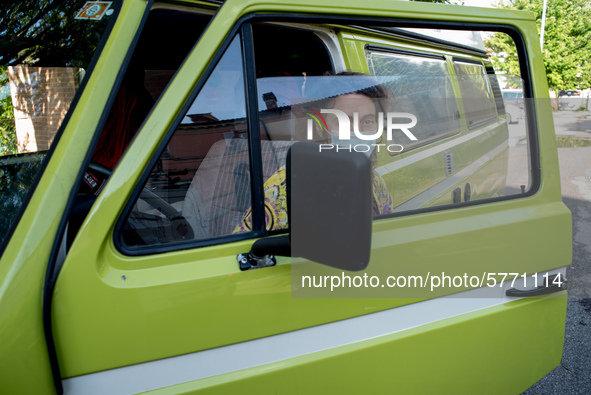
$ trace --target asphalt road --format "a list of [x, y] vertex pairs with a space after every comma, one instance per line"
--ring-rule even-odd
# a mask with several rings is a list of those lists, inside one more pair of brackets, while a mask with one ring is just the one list
[[[573, 218], [573, 262], [567, 270], [569, 297], [567, 308], [566, 327], [563, 357], [560, 365], [524, 393], [528, 395], [551, 394], [591, 394], [591, 220], [591, 148], [559, 148], [559, 159], [563, 200], [572, 212]], [[560, 111], [554, 114], [556, 135], [568, 135], [582, 138], [591, 137], [591, 112]], [[510, 143], [514, 152], [511, 160], [517, 160], [521, 146], [525, 147], [525, 142], [522, 138], [522, 125], [510, 125]], [[513, 181], [516, 183], [523, 182], [523, 174], [517, 172], [521, 180]]]

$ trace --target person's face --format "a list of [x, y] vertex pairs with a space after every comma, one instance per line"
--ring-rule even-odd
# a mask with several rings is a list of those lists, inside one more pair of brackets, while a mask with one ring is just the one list
[[[361, 132], [374, 132], [377, 130], [376, 107], [373, 99], [361, 94], [349, 94], [336, 97], [334, 101], [333, 109], [339, 110], [343, 112], [349, 117], [350, 123], [350, 131], [353, 132], [354, 124], [354, 113], [357, 112], [359, 121], [358, 130]], [[336, 115], [327, 113], [325, 117], [329, 131], [339, 131], [339, 124]]]

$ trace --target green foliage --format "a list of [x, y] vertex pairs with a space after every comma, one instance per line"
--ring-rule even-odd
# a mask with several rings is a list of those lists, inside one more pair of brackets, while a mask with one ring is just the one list
[[[584, 89], [591, 86], [591, 33], [591, 3], [587, 0], [547, 0], [547, 9], [543, 53], [549, 87], [554, 90], [565, 90]], [[492, 58], [496, 68], [509, 74], [520, 75], [516, 49], [512, 39], [507, 34], [497, 34], [485, 42], [487, 48], [491, 50], [493, 54]], [[543, 0], [508, 0], [508, 4], [501, 4], [499, 7], [530, 11], [535, 14], [539, 31], [541, 27]]]
[[442, 61], [425, 59], [417, 60], [407, 56], [385, 55], [372, 52], [370, 60], [370, 69], [373, 75], [394, 77], [390, 81], [384, 82], [384, 86], [391, 92], [393, 99], [389, 104], [389, 108], [396, 108], [396, 111], [412, 113], [423, 121], [412, 131], [420, 140], [424, 141], [437, 135], [434, 131], [435, 124], [439, 134], [444, 134], [459, 127], [450, 114], [454, 114], [457, 109], [457, 105], [453, 91], [452, 83], [447, 74], [447, 65]]
[[557, 137], [556, 139], [558, 148], [572, 148], [587, 147], [591, 147], [591, 140], [585, 139], [579, 139], [571, 137]]
[[82, 8], [85, 2], [80, 0], [36, 0], [32, 1], [0, 3], [0, 57], [0, 63], [4, 65], [13, 64], [25, 64], [39, 66], [57, 66], [86, 67], [90, 61], [107, 23], [109, 18], [104, 18], [100, 21], [76, 20], [75, 16]]
[[15, 154], [17, 153], [17, 142], [13, 108], [8, 83], [8, 76], [6, 72], [6, 67], [0, 66], [0, 148], [0, 156], [4, 155]]
[[412, 0], [410, 1], [425, 2], [435, 3], [446, 4], [452, 4], [450, 0]]
[[[8, 82], [7, 66], [17, 66], [86, 68], [94, 55], [101, 37], [109, 20], [108, 16], [99, 21], [91, 20], [78, 20], [74, 18], [85, 4], [87, 0], [32, 0], [0, 2], [0, 244], [7, 235], [24, 204], [38, 174], [45, 154], [43, 152], [22, 154], [17, 154], [17, 144], [13, 105]], [[52, 111], [45, 106], [33, 102], [31, 117], [44, 116]], [[26, 83], [32, 86], [39, 80], [32, 78]]]
[[409, 1], [423, 2], [436, 3], [441, 4], [460, 5], [464, 5], [464, 1], [462, 0], [411, 0]]
[[35, 180], [45, 154], [43, 153], [29, 153], [5, 157], [5, 156], [0, 157], [0, 198], [0, 244], [4, 240], [23, 204], [31, 187]]
[[89, 64], [108, 21], [106, 17], [100, 21], [76, 20], [75, 16], [85, 4], [85, 0], [35, 0], [24, 2], [0, 2], [0, 155], [17, 154], [17, 143], [13, 109], [8, 83], [7, 65], [20, 65], [58, 67], [73, 67], [84, 68]]

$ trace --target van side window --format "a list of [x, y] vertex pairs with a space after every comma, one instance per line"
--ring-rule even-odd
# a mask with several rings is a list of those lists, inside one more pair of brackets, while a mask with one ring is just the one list
[[[285, 26], [269, 22], [251, 23], [252, 38], [235, 36], [195, 97], [162, 147], [133, 205], [119, 225], [121, 245], [124, 251], [164, 251], [188, 242], [194, 247], [224, 243], [286, 232], [288, 228], [286, 156], [294, 141], [313, 141], [327, 149], [362, 152], [370, 159], [372, 167], [373, 216], [376, 220], [414, 211], [494, 199], [513, 194], [523, 194], [528, 186], [528, 157], [521, 152], [525, 142], [514, 129], [509, 135], [510, 118], [503, 105], [501, 90], [506, 84], [491, 66], [491, 61], [482, 44], [448, 41], [445, 32], [412, 31], [399, 30], [365, 30], [360, 26], [308, 25], [293, 23]], [[254, 67], [248, 78], [256, 78], [256, 101], [248, 112], [244, 63], [243, 52], [254, 49]], [[480, 36], [480, 32], [470, 32], [470, 37]]]
[[495, 104], [492, 89], [486, 76], [486, 72], [482, 64], [470, 63], [462, 61], [454, 60], [454, 66], [458, 80], [468, 127], [470, 129], [493, 121], [496, 117]]
[[161, 244], [194, 240], [204, 240], [232, 234], [244, 212], [251, 204], [249, 145], [246, 118], [245, 88], [240, 39], [238, 35], [229, 46], [186, 113], [157, 162], [123, 227], [122, 241], [127, 247]]
[[501, 90], [499, 81], [496, 75], [492, 66], [487, 66], [486, 70], [490, 85], [492, 90], [497, 111], [497, 113], [499, 116], [507, 114], [506, 113], [503, 97], [504, 98], [503, 94]]
[[106, 120], [91, 158], [91, 162], [84, 175], [79, 191], [68, 218], [69, 223], [67, 240], [70, 245], [89, 210], [139, 129], [166, 86], [211, 19], [210, 15], [173, 10], [155, 9], [150, 12], [142, 30]]
[[[298, 139], [298, 131], [301, 127], [301, 114], [294, 110], [293, 104], [302, 100], [313, 81], [328, 73], [333, 73], [331, 57], [322, 41], [314, 32], [307, 29], [301, 29], [264, 24], [253, 24], [257, 78], [257, 86], [261, 141], [265, 202], [265, 225], [268, 232], [286, 231], [289, 226], [287, 213], [286, 186], [286, 155], [293, 141]], [[248, 230], [252, 223], [249, 210], [239, 224], [240, 230]]]
[[[212, 244], [238, 239], [252, 231], [251, 157], [246, 116], [246, 97], [241, 43], [238, 36], [231, 43], [178, 126], [150, 174], [144, 188], [122, 227], [121, 241], [126, 248], [194, 241]], [[292, 143], [294, 121], [291, 111], [291, 102], [304, 93], [306, 79], [332, 72], [332, 61], [322, 41], [313, 31], [262, 24], [253, 24], [253, 30], [260, 122], [259, 126], [263, 182], [271, 181], [276, 192], [265, 190], [274, 196], [265, 196], [266, 203], [272, 200], [273, 205], [265, 205], [266, 231], [281, 231], [287, 229], [287, 203], [285, 197], [285, 164], [287, 153]]]
[[[195, 14], [173, 10], [155, 9], [150, 12], [130, 61], [107, 120], [92, 157], [92, 162], [110, 170], [114, 169], [130, 142], [171, 78], [202, 33], [210, 19], [210, 15]], [[82, 187], [89, 187], [92, 193], [100, 193], [100, 184], [95, 188], [87, 182]], [[91, 168], [89, 172], [91, 177], [100, 176]]]
[[[525, 150], [527, 143], [523, 122], [517, 127], [513, 126], [522, 116], [508, 114], [507, 100], [503, 101], [502, 90], [519, 84], [520, 78], [495, 69], [503, 62], [495, 60], [503, 54], [487, 51], [488, 40], [501, 33], [493, 32], [471, 32], [422, 29], [384, 28], [392, 45], [386, 47], [384, 36], [375, 39], [369, 33], [361, 38], [351, 38], [347, 45], [363, 43], [369, 72], [392, 92], [391, 108], [384, 110], [416, 116], [416, 125], [409, 124], [409, 120], [395, 119], [396, 123], [407, 123], [417, 140], [413, 141], [394, 130], [393, 142], [401, 145], [397, 151], [378, 152], [375, 170], [385, 182], [395, 214], [446, 206], [450, 208], [457, 204], [504, 197], [524, 193], [530, 185], [528, 156]], [[421, 45], [417, 38], [423, 42], [433, 41], [434, 46], [442, 45], [435, 50]]]
[[387, 81], [385, 85], [391, 92], [394, 98], [396, 112], [404, 112], [414, 114], [420, 122], [413, 128], [413, 134], [418, 138], [417, 142], [403, 145], [406, 151], [460, 132], [460, 120], [457, 115], [458, 109], [448, 68], [444, 57], [428, 57], [417, 54], [409, 55], [393, 52], [385, 52], [386, 48], [379, 52], [370, 47], [366, 54], [369, 70], [372, 75], [398, 77]]

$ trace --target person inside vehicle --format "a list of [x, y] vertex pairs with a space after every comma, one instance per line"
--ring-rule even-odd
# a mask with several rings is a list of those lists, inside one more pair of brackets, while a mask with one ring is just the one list
[[[339, 125], [337, 117], [330, 114], [324, 114], [326, 122], [322, 128], [315, 124], [315, 140], [336, 146], [343, 147], [359, 144], [364, 144], [370, 147], [368, 151], [364, 152], [372, 162], [373, 216], [388, 214], [393, 212], [392, 199], [385, 182], [375, 169], [377, 162], [377, 153], [375, 149], [375, 141], [361, 140], [354, 135], [354, 127], [363, 134], [372, 135], [376, 134], [379, 113], [384, 112], [381, 107], [383, 102], [390, 97], [389, 92], [380, 83], [366, 88], [356, 90], [317, 102], [315, 107], [327, 109], [336, 109], [346, 113], [351, 121], [350, 140], [339, 140]], [[264, 183], [266, 227], [268, 231], [287, 229], [288, 224], [286, 188], [286, 169], [285, 164]], [[248, 208], [233, 233], [247, 232], [251, 230], [252, 223], [251, 208]], [[365, 75], [358, 73], [344, 72], [335, 75], [353, 77]], [[353, 115], [357, 111], [357, 118]], [[354, 119], [358, 124], [354, 125]]]

